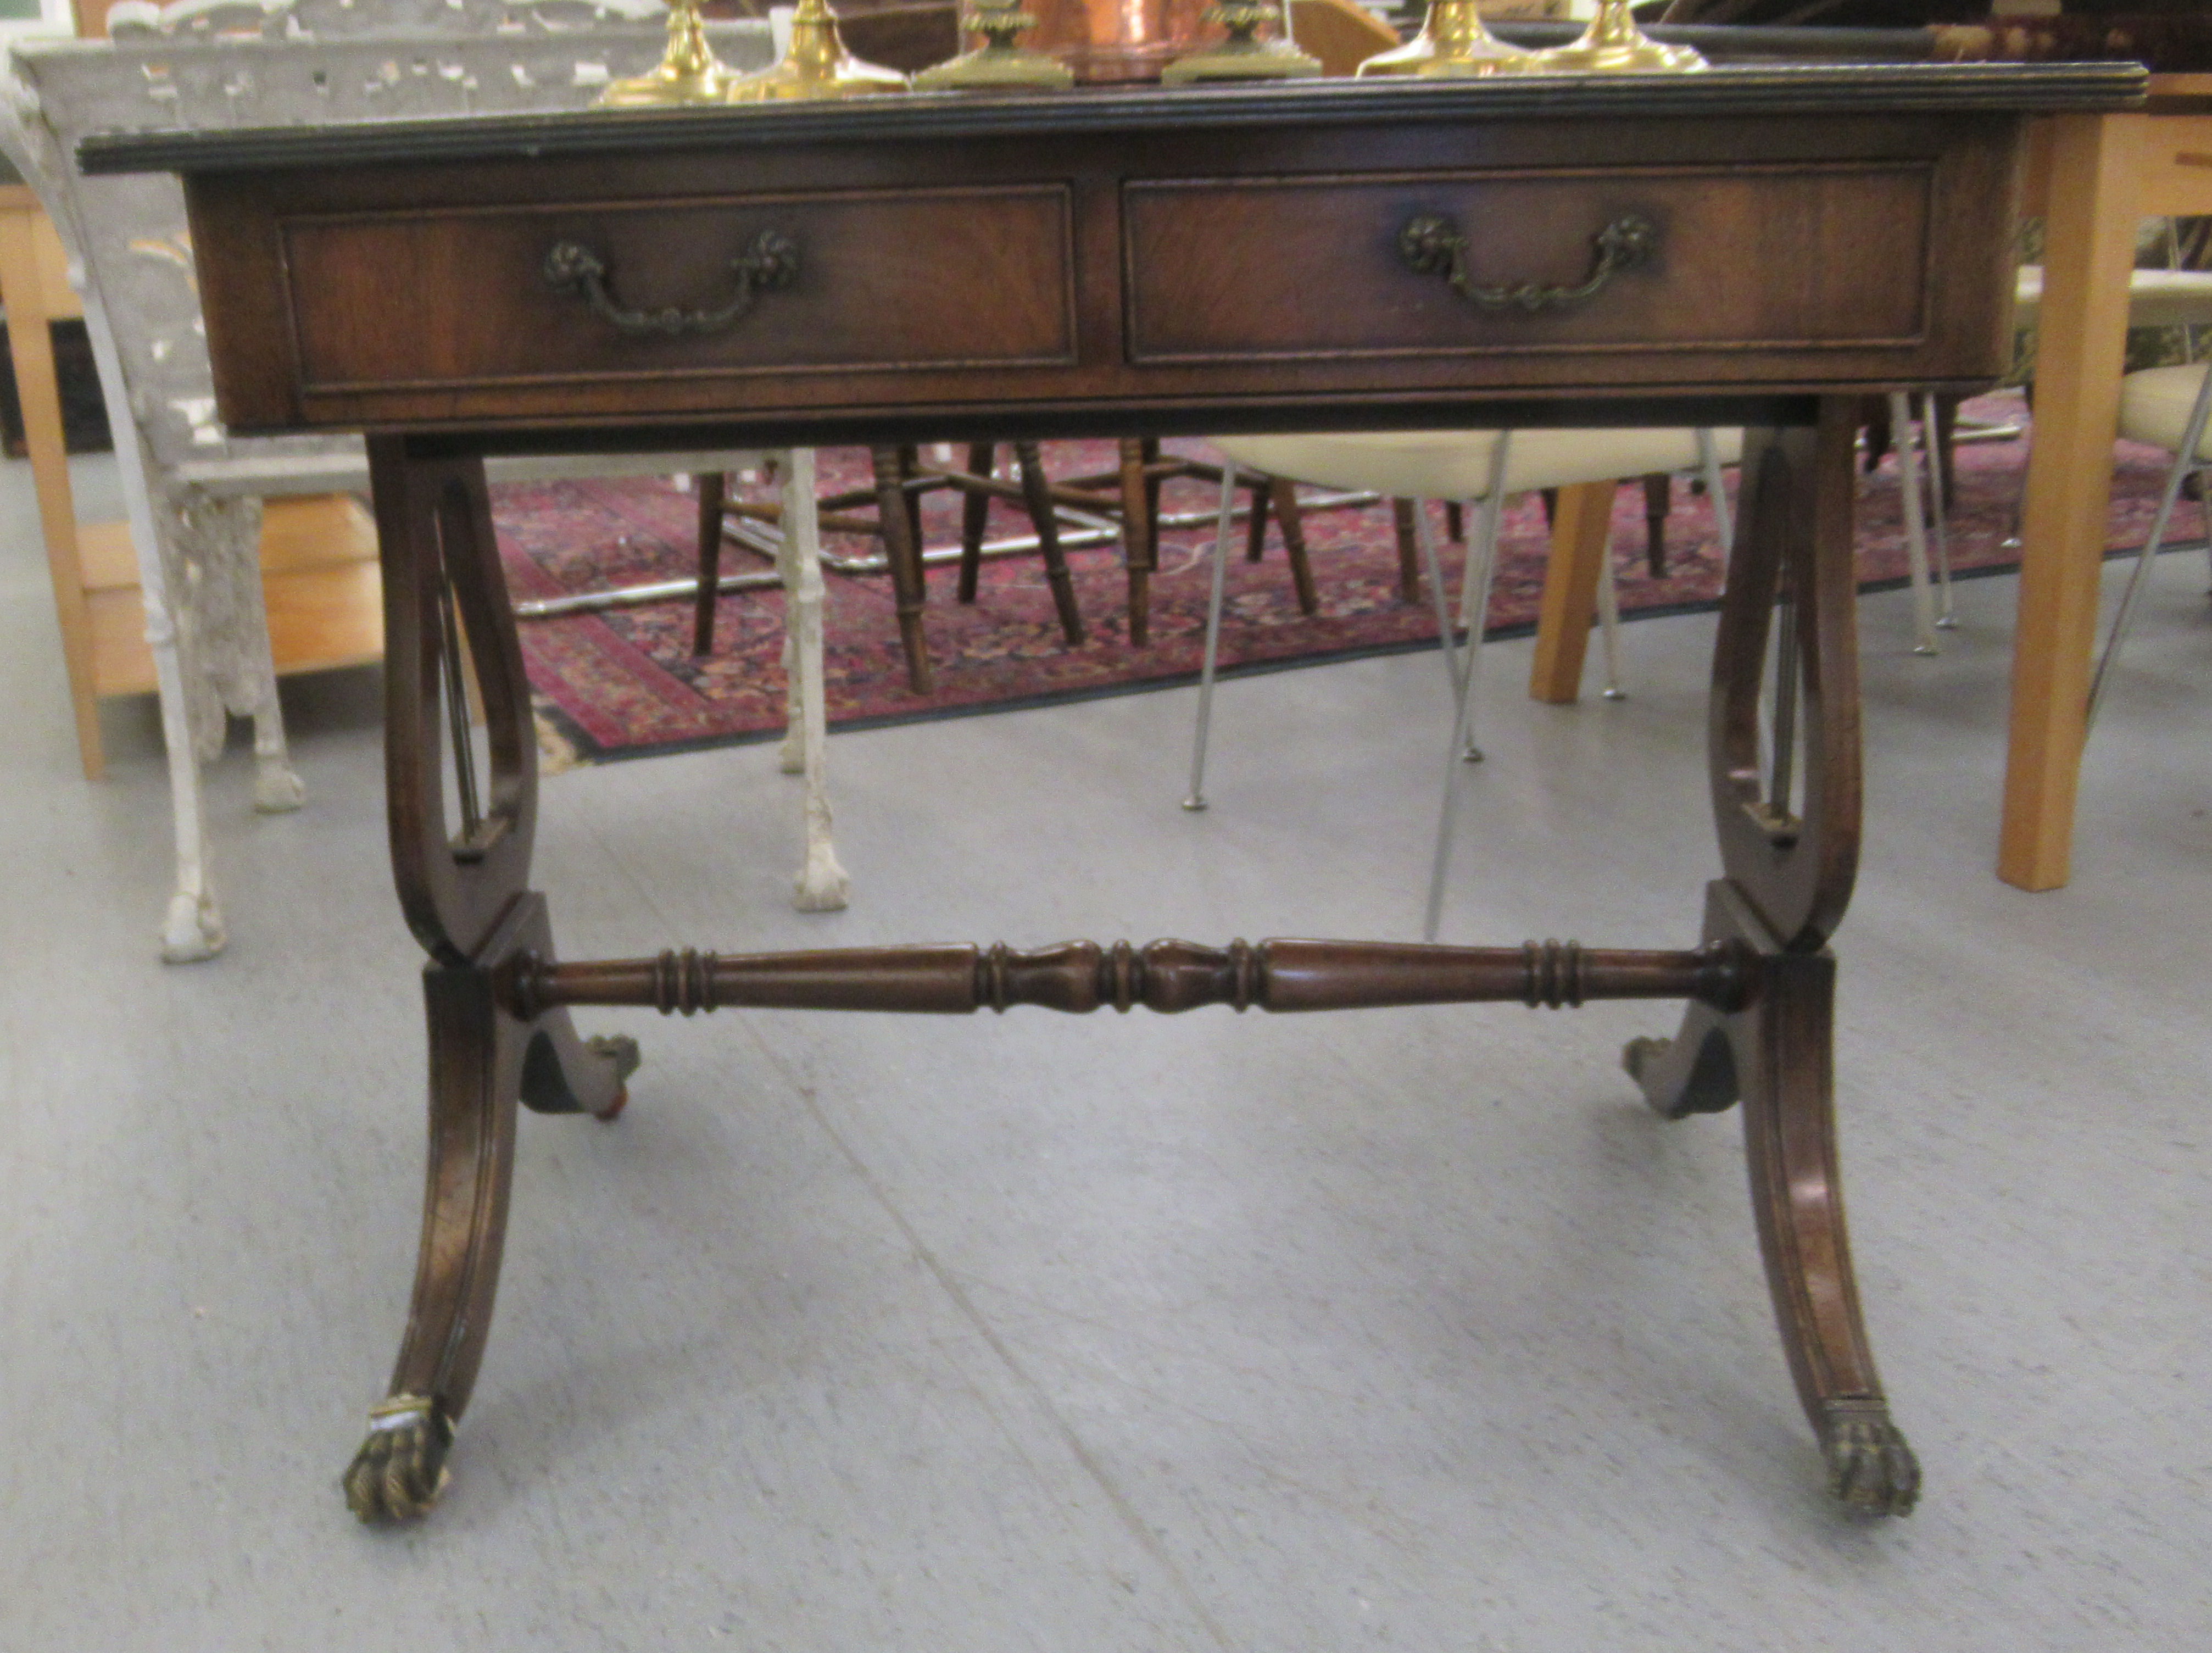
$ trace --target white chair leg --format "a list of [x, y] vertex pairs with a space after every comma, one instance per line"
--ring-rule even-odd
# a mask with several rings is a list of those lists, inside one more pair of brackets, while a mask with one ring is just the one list
[[112, 388], [123, 382], [114, 340], [101, 305], [88, 297], [84, 317], [107, 401], [110, 422], [115, 433], [118, 472], [137, 556], [147, 637], [153, 659], [171, 783], [177, 881], [161, 923], [161, 957], [166, 963], [196, 962], [216, 956], [227, 943], [227, 930], [210, 875], [195, 724], [194, 697], [211, 693], [179, 632], [181, 580], [172, 585], [170, 562], [149, 487], [150, 459], [128, 405]]
[[1935, 392], [1924, 392], [1921, 398], [1922, 449], [1926, 458], [1940, 606], [1936, 623], [1940, 629], [1954, 629], [1957, 624], [1954, 605], [1952, 568], [1948, 529], [1948, 500], [1945, 491], [1942, 459], [1940, 423]]
[[1457, 704], [1447, 760], [1430, 884], [1425, 906], [1423, 939], [1436, 942], [1440, 929], [1441, 912], [1455, 834], [1462, 763], [1472, 748], [1470, 736], [1475, 688], [1479, 678], [1479, 657], [1470, 650], [1468, 670]]
[[787, 724], [783, 766], [789, 771], [790, 726], [797, 725], [801, 769], [805, 775], [805, 859], [794, 888], [793, 905], [801, 911], [837, 911], [848, 904], [849, 878], [836, 858], [832, 836], [832, 814], [826, 787], [826, 716], [823, 674], [824, 583], [820, 565], [814, 453], [799, 448], [786, 454], [781, 522], [785, 530], [778, 561], [785, 587], [787, 611]]
[[1235, 463], [1223, 460], [1220, 495], [1192, 761], [1190, 789], [1182, 805], [1186, 811], [1199, 811], [1207, 808], [1203, 786], [1212, 695], [1215, 683], [1229, 542], [1237, 475]]
[[1734, 535], [1733, 515], [1724, 490], [1723, 476], [1712, 430], [1700, 428], [1695, 433], [1698, 466], [1714, 514], [1717, 541], [1723, 556], [1724, 576], [1726, 560], [1733, 547]]
[[260, 512], [256, 509], [239, 569], [237, 599], [243, 621], [240, 641], [246, 647], [246, 698], [253, 725], [256, 769], [253, 790], [253, 806], [260, 813], [286, 813], [301, 808], [306, 800], [304, 784], [290, 763], [273, 661], [258, 558]]
[[1460, 759], [1468, 763], [1481, 763], [1485, 757], [1474, 738], [1469, 690], [1483, 641], [1493, 583], [1504, 502], [1504, 481], [1513, 433], [1499, 432], [1491, 455], [1484, 495], [1477, 506], [1474, 530], [1468, 536], [1461, 595], [1461, 623], [1468, 631], [1468, 643], [1458, 685], [1458, 700], [1466, 710], [1468, 722], [1461, 732]]
[[1913, 652], [1925, 656], [1939, 653], [1917, 463], [1914, 455], [1908, 397], [1899, 391], [1889, 395], [1890, 422], [1900, 486], [1902, 514], [1908, 555], [1916, 640]]
[[1598, 588], [1598, 605], [1604, 680], [1602, 697], [1617, 702], [1627, 697], [1620, 681], [1619, 651], [1620, 617], [1616, 573], [1608, 544]]
[[2187, 475], [2198, 465], [2197, 456], [2212, 410], [2212, 369], [2208, 369], [2200, 383], [2148, 536], [2132, 569], [2108, 639], [2094, 674], [2085, 719], [2084, 738], [2094, 724], [2107, 687], [2110, 672], [2130, 628], [2140, 587], [2159, 550]]
[[[786, 726], [778, 751], [779, 769], [786, 775], [801, 775], [806, 770], [804, 729], [804, 707], [806, 698], [805, 684], [799, 657], [799, 607], [796, 594], [798, 583], [790, 539], [799, 530], [795, 524], [780, 521], [774, 532], [775, 568], [785, 593], [786, 621], [780, 657], [786, 677]], [[788, 477], [793, 456], [790, 450], [764, 455], [760, 473], [763, 481], [777, 483], [781, 501], [782, 480]]]
[[234, 712], [253, 720], [255, 758], [254, 807], [262, 813], [295, 811], [305, 800], [304, 786], [289, 763], [274, 670], [258, 554], [264, 516], [263, 501], [254, 495], [216, 499], [196, 489], [185, 488], [168, 497], [160, 525], [170, 535], [172, 555], [195, 571], [189, 586], [190, 614], [179, 617], [198, 756], [204, 763], [219, 757], [226, 743], [228, 714]]
[[1440, 654], [1447, 669], [1449, 700], [1457, 702], [1465, 668], [1456, 641], [1449, 609], [1449, 600], [1443, 585], [1434, 529], [1428, 513], [1428, 500], [1412, 501], [1416, 545], [1430, 582], [1440, 636]]
[[1469, 534], [1469, 567], [1463, 579], [1462, 609], [1470, 617], [1470, 642], [1447, 758], [1430, 883], [1425, 906], [1423, 937], [1428, 943], [1437, 940], [1455, 833], [1462, 763], [1483, 758], [1473, 740], [1473, 721], [1479, 674], [1482, 628], [1487, 615], [1504, 506], [1504, 480], [1510, 433], [1502, 433], [1493, 454], [1478, 529]]
[[223, 951], [228, 932], [213, 888], [207, 860], [206, 826], [197, 742], [192, 730], [185, 662], [164, 583], [146, 584], [142, 558], [142, 590], [148, 640], [153, 656], [171, 786], [175, 849], [176, 884], [165, 914], [161, 929], [161, 957], [165, 963], [179, 963], [205, 960]]

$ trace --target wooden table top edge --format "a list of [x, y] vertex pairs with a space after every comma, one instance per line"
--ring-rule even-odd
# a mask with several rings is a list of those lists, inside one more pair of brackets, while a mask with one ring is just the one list
[[78, 162], [88, 175], [167, 170], [193, 175], [279, 167], [530, 158], [692, 148], [993, 137], [1037, 132], [1182, 131], [1285, 124], [1335, 125], [1399, 117], [1409, 121], [1611, 117], [1931, 112], [2112, 113], [2143, 106], [2152, 79], [2140, 64], [2102, 62], [2028, 64], [1913, 64], [1722, 65], [1696, 75], [1494, 77], [1471, 81], [1352, 80], [1181, 88], [1100, 88], [1045, 94], [922, 94], [829, 104], [580, 112], [554, 115], [442, 118], [190, 131], [138, 131], [93, 135], [79, 144]]

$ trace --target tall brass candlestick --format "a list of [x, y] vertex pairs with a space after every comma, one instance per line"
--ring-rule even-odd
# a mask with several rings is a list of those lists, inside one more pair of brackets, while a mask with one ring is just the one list
[[697, 0], [674, 0], [669, 13], [667, 52], [661, 64], [646, 74], [609, 84], [594, 100], [594, 107], [647, 107], [718, 103], [723, 100], [734, 76], [714, 55], [706, 40]]
[[784, 59], [772, 67], [731, 82], [726, 100], [736, 104], [789, 100], [825, 100], [906, 90], [908, 83], [904, 74], [858, 60], [846, 50], [838, 32], [835, 15], [826, 0], [800, 0], [793, 17], [791, 42]]
[[1490, 33], [1482, 20], [1478, 0], [1431, 0], [1422, 30], [1413, 40], [1362, 62], [1355, 72], [1359, 76], [1400, 75], [1429, 77], [1471, 77], [1504, 73], [1528, 72], [1536, 67], [1535, 55], [1505, 44]]
[[1631, 0], [1599, 0], [1598, 12], [1583, 36], [1574, 43], [1537, 54], [1537, 68], [1543, 71], [1569, 73], [1641, 73], [1693, 71], [1708, 67], [1703, 56], [1689, 47], [1663, 46], [1645, 37], [1633, 17]]

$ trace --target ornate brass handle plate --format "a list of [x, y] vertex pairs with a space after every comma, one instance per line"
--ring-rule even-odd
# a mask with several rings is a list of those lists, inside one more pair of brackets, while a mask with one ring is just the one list
[[543, 279], [557, 293], [580, 292], [593, 313], [624, 333], [677, 336], [723, 331], [750, 313], [759, 294], [787, 287], [796, 280], [800, 265], [796, 243], [776, 229], [761, 231], [746, 252], [729, 265], [737, 289], [730, 300], [719, 308], [688, 310], [672, 306], [651, 310], [629, 308], [620, 304], [609, 290], [609, 269], [605, 260], [580, 242], [558, 241], [547, 252], [542, 269]]
[[1658, 248], [1658, 230], [1649, 221], [1632, 214], [1613, 219], [1594, 236], [1592, 264], [1587, 277], [1577, 286], [1546, 285], [1531, 280], [1485, 286], [1475, 283], [1467, 266], [1468, 241], [1450, 219], [1437, 215], [1419, 215], [1407, 221], [1399, 234], [1399, 253], [1407, 266], [1417, 274], [1443, 274], [1451, 288], [1469, 302], [1490, 310], [1516, 307], [1531, 313], [1574, 304], [1593, 298], [1617, 274], [1646, 262]]

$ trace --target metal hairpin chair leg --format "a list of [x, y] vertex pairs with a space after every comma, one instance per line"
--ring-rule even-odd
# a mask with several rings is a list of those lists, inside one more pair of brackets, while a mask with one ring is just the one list
[[[2203, 375], [2150, 532], [2132, 569], [2110, 634], [2093, 678], [2084, 727], [2084, 738], [2094, 724], [2109, 683], [2110, 672], [2131, 625], [2140, 588], [2160, 545], [2186, 477], [2191, 471], [2203, 467], [2197, 457], [2212, 409], [2212, 367]], [[2203, 501], [2207, 519], [2208, 545], [2212, 545], [2212, 499]]]
[[[1194, 740], [1190, 791], [1182, 801], [1182, 808], [1196, 812], [1208, 807], [1203, 787], [1212, 696], [1218, 672], [1218, 656], [1229, 545], [1239, 471], [1237, 463], [1224, 457], [1221, 471], [1221, 491], [1214, 544], [1198, 710]], [[1463, 668], [1455, 643], [1432, 530], [1422, 501], [1414, 502], [1415, 534], [1431, 592], [1438, 624], [1439, 643], [1454, 699], [1457, 699], [1464, 671], [1471, 670], [1471, 661]], [[1479, 632], [1471, 638], [1469, 653], [1480, 641]], [[1470, 539], [1470, 559], [1474, 554], [1474, 541]]]

